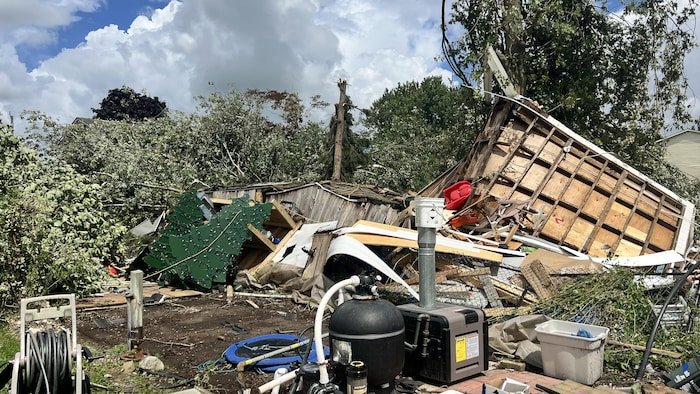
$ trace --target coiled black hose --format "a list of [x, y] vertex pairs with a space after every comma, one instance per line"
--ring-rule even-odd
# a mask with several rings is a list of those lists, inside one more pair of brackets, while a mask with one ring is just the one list
[[69, 341], [69, 336], [65, 330], [54, 331], [52, 328], [47, 330], [30, 332], [26, 333], [27, 358], [25, 366], [21, 374], [18, 389], [19, 393], [49, 394], [68, 393], [73, 392], [73, 385], [71, 373], [71, 359]]

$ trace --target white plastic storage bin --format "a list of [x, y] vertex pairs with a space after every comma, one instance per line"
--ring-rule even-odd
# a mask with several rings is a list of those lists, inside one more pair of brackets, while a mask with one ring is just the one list
[[[599, 379], [603, 371], [604, 344], [609, 332], [607, 327], [583, 324], [558, 320], [551, 320], [540, 324], [535, 329], [539, 342], [541, 343], [543, 368], [546, 375], [561, 379], [570, 379], [582, 384], [591, 385]], [[592, 338], [578, 337], [577, 333], [582, 327], [591, 334]]]

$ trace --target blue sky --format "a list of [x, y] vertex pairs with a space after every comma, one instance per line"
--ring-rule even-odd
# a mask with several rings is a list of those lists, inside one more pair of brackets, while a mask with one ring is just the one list
[[[109, 90], [126, 85], [165, 100], [170, 108], [189, 112], [195, 109], [195, 96], [208, 94], [213, 89], [222, 90], [269, 89], [293, 91], [306, 98], [319, 94], [324, 101], [333, 102], [337, 99], [337, 79], [348, 79], [350, 94], [357, 106], [368, 107], [385, 91], [403, 82], [421, 80], [428, 76], [440, 76], [448, 84], [455, 78], [445, 64], [435, 60], [441, 55], [440, 2], [421, 0], [186, 0], [0, 0], [0, 119], [7, 121], [10, 113], [17, 115], [24, 110], [39, 110], [62, 122], [70, 122], [76, 117], [92, 117], [91, 108], [96, 107]], [[687, 59], [690, 87], [700, 85], [700, 51], [695, 50]], [[607, 2], [609, 8], [618, 7], [619, 0]], [[694, 106], [695, 97], [688, 101]]]
[[56, 40], [50, 43], [37, 45], [27, 44], [17, 45], [16, 49], [20, 60], [31, 70], [39, 66], [40, 62], [55, 56], [64, 48], [74, 48], [83, 42], [88, 33], [113, 23], [123, 30], [127, 29], [136, 17], [140, 15], [150, 15], [157, 4], [150, 1], [150, 5], [144, 5], [144, 0], [106, 0], [95, 12], [89, 12], [77, 11], [74, 15], [75, 21], [67, 26], [56, 28]]
[[258, 0], [252, 1], [211, 0], [203, 1], [153, 0], [0, 0], [0, 118], [7, 120], [10, 113], [16, 115], [26, 109], [40, 110], [62, 122], [71, 122], [75, 117], [92, 116], [90, 108], [96, 107], [108, 90], [125, 85], [164, 99], [170, 108], [191, 112], [195, 105], [195, 96], [209, 93], [213, 86], [218, 90], [258, 88], [294, 91], [306, 98], [319, 93], [325, 101], [332, 102], [337, 96], [336, 82], [340, 78], [348, 79], [351, 96], [357, 105], [368, 106], [384, 92], [400, 83], [436, 74], [448, 82], [452, 74], [434, 60], [440, 53], [440, 2], [428, 6], [424, 0], [381, 1], [371, 0]]

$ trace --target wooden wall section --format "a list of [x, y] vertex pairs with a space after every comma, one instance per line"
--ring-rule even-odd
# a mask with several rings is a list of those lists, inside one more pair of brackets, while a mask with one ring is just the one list
[[667, 250], [676, 250], [683, 253], [692, 235], [692, 225], [694, 206], [570, 130], [548, 115], [528, 106], [502, 100], [495, 105], [486, 126], [477, 138], [469, 156], [421, 191], [420, 195], [439, 196], [446, 186], [463, 179], [470, 179], [482, 196], [489, 194], [501, 200], [527, 201], [529, 233], [598, 257], [613, 255], [632, 256]]

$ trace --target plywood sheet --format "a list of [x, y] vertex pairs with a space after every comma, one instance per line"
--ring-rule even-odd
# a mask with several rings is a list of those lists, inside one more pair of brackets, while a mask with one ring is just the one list
[[542, 234], [555, 239], [563, 239], [566, 229], [572, 226], [575, 220], [575, 213], [567, 209], [557, 205], [542, 231]]
[[651, 244], [662, 250], [667, 250], [672, 249], [672, 245], [674, 240], [674, 232], [667, 228], [660, 225], [658, 225], [653, 228], [651, 236], [650, 243]]
[[551, 177], [542, 190], [541, 194], [553, 200], [558, 200], [561, 195], [564, 191], [569, 178], [561, 173], [559, 172], [554, 172]]
[[573, 179], [570, 184], [566, 189], [562, 197], [561, 196], [561, 201], [565, 202], [575, 207], [583, 205], [585, 199], [587, 194], [592, 186], [582, 182], [577, 179]]
[[595, 190], [594, 190], [585, 204], [582, 211], [588, 215], [592, 216], [594, 218], [599, 218], [608, 200], [608, 196], [606, 196]]
[[530, 190], [536, 190], [543, 180], [547, 174], [549, 169], [548, 168], [536, 163], [534, 163], [520, 183], [520, 185]]

